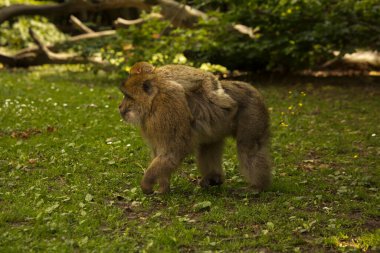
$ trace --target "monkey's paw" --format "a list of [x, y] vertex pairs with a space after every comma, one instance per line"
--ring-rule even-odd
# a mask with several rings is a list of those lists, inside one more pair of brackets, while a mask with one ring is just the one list
[[148, 184], [143, 180], [141, 183], [141, 188], [144, 194], [151, 194], [155, 191], [153, 191], [153, 186], [152, 184]]
[[214, 175], [211, 177], [205, 177], [201, 179], [200, 184], [200, 185], [202, 188], [206, 188], [210, 186], [215, 186], [223, 184], [224, 180], [224, 177], [221, 175]]

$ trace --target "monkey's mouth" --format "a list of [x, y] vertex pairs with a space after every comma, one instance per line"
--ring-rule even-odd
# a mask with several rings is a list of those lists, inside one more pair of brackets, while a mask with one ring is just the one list
[[125, 111], [120, 111], [121, 116], [124, 120], [125, 121], [130, 124], [139, 124], [139, 120], [135, 112], [128, 110], [123, 110]]
[[123, 110], [119, 110], [121, 117], [124, 118], [125, 116], [129, 111], [130, 110], [125, 109]]

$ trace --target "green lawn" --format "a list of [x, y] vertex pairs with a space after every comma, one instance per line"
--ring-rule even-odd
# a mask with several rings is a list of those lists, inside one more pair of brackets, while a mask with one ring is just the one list
[[271, 113], [272, 131], [272, 153], [274, 168], [274, 183], [268, 191], [258, 194], [249, 189], [239, 175], [234, 141], [228, 141], [225, 150], [224, 162], [227, 178], [225, 185], [204, 190], [197, 185], [198, 175], [193, 157], [189, 157], [172, 179], [172, 191], [166, 195], [144, 196], [139, 187], [139, 182], [150, 158], [149, 151], [136, 129], [123, 123], [120, 118], [117, 107], [122, 97], [117, 88], [120, 81], [115, 75], [96, 74], [74, 67], [49, 67], [25, 71], [0, 71], [0, 252], [21, 252], [36, 251], [61, 252], [84, 251], [107, 252], [197, 252], [206, 251], [231, 252], [252, 251], [275, 252], [305, 252], [376, 251], [380, 249], [380, 203], [379, 199], [380, 169], [380, 85], [370, 78], [342, 78], [319, 80], [296, 79], [292, 81], [258, 81], [257, 86], [264, 95]]

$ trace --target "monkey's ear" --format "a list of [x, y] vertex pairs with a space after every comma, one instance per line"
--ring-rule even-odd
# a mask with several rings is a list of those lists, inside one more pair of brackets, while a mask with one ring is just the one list
[[132, 67], [130, 71], [129, 70], [129, 74], [130, 76], [140, 74], [142, 70], [142, 68], [138, 67]]
[[134, 74], [140, 74], [142, 72], [142, 68], [140, 67], [139, 67], [134, 70]]
[[142, 87], [145, 93], [148, 93], [146, 94], [151, 95], [153, 93], [153, 89], [152, 84], [150, 80], [146, 80], [145, 82], [144, 80]]

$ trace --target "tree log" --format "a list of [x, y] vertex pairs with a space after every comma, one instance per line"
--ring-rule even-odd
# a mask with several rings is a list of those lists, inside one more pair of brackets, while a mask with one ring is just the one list
[[8, 6], [0, 9], [0, 24], [9, 19], [22, 15], [30, 15], [53, 16], [58, 16], [65, 15], [86, 10], [90, 8], [90, 4], [83, 0], [72, 0], [59, 4], [35, 5], [18, 4]]
[[7, 6], [0, 9], [0, 24], [9, 19], [22, 15], [60, 16], [86, 11], [91, 11], [95, 12], [105, 10], [133, 7], [144, 10], [150, 10], [153, 5], [160, 5], [162, 9], [161, 14], [175, 26], [186, 27], [191, 27], [201, 18], [207, 18], [206, 14], [187, 5], [179, 3], [173, 0], [159, 0], [155, 1], [139, 0], [101, 0], [97, 3], [84, 0], [70, 0], [66, 2], [59, 4], [35, 5], [25, 5], [23, 4]]
[[133, 7], [145, 10], [150, 10], [151, 5], [147, 4], [142, 0], [102, 0], [97, 3], [89, 1], [83, 0], [69, 0], [66, 2], [58, 4], [36, 5], [19, 4], [10, 6], [4, 7], [0, 9], [0, 24], [9, 19], [22, 15], [30, 15], [53, 16], [59, 16], [71, 14], [79, 12], [88, 11], [93, 11], [95, 12], [103, 10], [123, 8]]
[[[207, 19], [207, 14], [190, 6], [171, 0], [101, 0], [96, 3], [84, 0], [68, 0], [67, 2], [59, 4], [37, 5], [13, 5], [1, 8], [0, 11], [0, 24], [6, 20], [21, 15], [32, 15], [53, 16], [73, 14], [73, 13], [87, 11], [94, 11], [94, 12], [103, 10], [133, 7], [144, 10], [150, 10], [153, 5], [157, 5], [161, 6], [161, 13], [163, 17], [171, 22], [176, 27], [192, 27], [201, 19]], [[253, 38], [254, 29], [238, 24], [233, 26], [234, 30]], [[116, 24], [121, 27], [130, 25], [134, 22], [138, 23], [143, 22], [139, 19], [133, 21], [125, 22], [121, 19], [116, 20]]]

